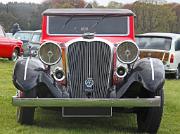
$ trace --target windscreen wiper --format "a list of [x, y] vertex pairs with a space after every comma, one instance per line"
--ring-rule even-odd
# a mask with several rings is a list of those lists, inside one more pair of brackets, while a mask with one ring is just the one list
[[70, 18], [69, 16], [69, 18], [62, 27], [63, 30], [72, 19], [74, 16], [73, 14]]
[[104, 20], [107, 16], [108, 15], [104, 15], [101, 19], [91, 26], [88, 31], [92, 30], [94, 28]]

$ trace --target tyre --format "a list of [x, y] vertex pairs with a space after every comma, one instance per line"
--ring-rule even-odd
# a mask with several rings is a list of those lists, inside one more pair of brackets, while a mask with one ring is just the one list
[[[28, 125], [32, 125], [34, 121], [34, 119], [35, 107], [17, 107], [17, 121], [18, 123]], [[36, 91], [34, 88], [32, 91], [28, 92], [21, 92], [21, 90], [18, 94], [20, 98], [33, 98], [37, 97], [36, 92]]]
[[175, 78], [178, 80], [180, 77], [180, 67], [178, 67], [176, 73], [175, 74]]
[[18, 50], [16, 49], [15, 48], [12, 54], [12, 56], [13, 57], [9, 58], [9, 60], [16, 61], [18, 58]]
[[150, 97], [159, 96], [161, 97], [161, 106], [159, 107], [154, 107], [139, 109], [137, 113], [137, 118], [138, 130], [141, 132], [146, 132], [154, 134], [157, 133], [158, 129], [160, 125], [161, 120], [163, 112], [164, 98], [164, 94], [163, 89], [161, 89], [159, 90], [155, 93], [150, 96]]

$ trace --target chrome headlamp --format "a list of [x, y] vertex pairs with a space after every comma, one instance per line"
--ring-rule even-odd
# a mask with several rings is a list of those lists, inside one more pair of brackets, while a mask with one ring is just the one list
[[136, 59], [137, 61], [137, 59], [139, 55], [139, 49], [137, 45], [132, 41], [125, 41], [123, 42], [119, 44], [118, 44], [116, 52], [118, 60], [123, 63], [126, 64], [130, 64], [134, 62]]
[[42, 44], [39, 49], [38, 54], [39, 58], [44, 64], [49, 65], [53, 65], [59, 62], [61, 59], [62, 52], [60, 47], [59, 44], [52, 42], [46, 42]]

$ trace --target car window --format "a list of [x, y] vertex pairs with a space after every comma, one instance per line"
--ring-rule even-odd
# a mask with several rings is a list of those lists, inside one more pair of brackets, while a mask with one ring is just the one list
[[73, 15], [75, 16], [49, 16], [48, 19], [48, 33], [51, 34], [81, 34], [91, 32], [89, 33], [104, 34], [117, 34], [124, 35], [128, 34], [128, 17], [126, 16], [79, 16]]
[[3, 32], [2, 27], [0, 27], [0, 36], [2, 37], [6, 36], [4, 34], [4, 30]]
[[37, 33], [34, 33], [32, 37], [31, 42], [40, 42], [41, 34]]
[[18, 32], [14, 35], [15, 40], [16, 39], [18, 39], [28, 41], [32, 38], [32, 33]]
[[175, 51], [180, 51], [180, 39], [178, 39], [175, 43]]
[[167, 37], [136, 37], [136, 42], [140, 49], [150, 49], [165, 50], [169, 50], [171, 49], [171, 45], [172, 39]]

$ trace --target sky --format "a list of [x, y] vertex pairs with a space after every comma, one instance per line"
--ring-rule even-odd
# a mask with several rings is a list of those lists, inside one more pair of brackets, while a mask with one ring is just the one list
[[[106, 5], [109, 3], [107, 2], [114, 1], [115, 1], [123, 3], [131, 3], [137, 1], [135, 0], [95, 0], [99, 3], [98, 4], [102, 5]], [[44, 0], [0, 0], [0, 2], [4, 3], [13, 2], [23, 2], [30, 3], [28, 2], [36, 3], [40, 3]], [[166, 0], [169, 2], [175, 2], [180, 3], [180, 0]], [[85, 0], [88, 2], [94, 1], [92, 0]]]

